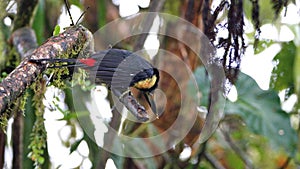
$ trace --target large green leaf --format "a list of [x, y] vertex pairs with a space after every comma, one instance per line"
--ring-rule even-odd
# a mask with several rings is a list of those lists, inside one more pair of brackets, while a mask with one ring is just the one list
[[[200, 67], [196, 69], [194, 73], [194, 76], [198, 86], [198, 88], [201, 94], [200, 93], [200, 97], [199, 102], [200, 100], [199, 106], [203, 106], [207, 108], [209, 99], [208, 99], [210, 87], [210, 83], [209, 78], [204, 68], [205, 67]], [[191, 80], [189, 83], [189, 89], [193, 87], [192, 86], [193, 84]], [[188, 92], [190, 93], [188, 94], [195, 95], [194, 91], [192, 90]]]
[[[118, 169], [119, 168], [123, 168], [124, 158], [123, 160], [122, 156], [132, 156], [134, 161], [136, 164], [140, 164], [146, 168], [150, 169], [154, 169], [157, 168], [157, 163], [156, 163], [154, 158], [148, 157], [150, 158], [143, 157], [146, 154], [151, 154], [151, 149], [147, 143], [146, 141], [137, 140], [134, 138], [124, 137], [124, 139], [121, 135], [120, 138], [114, 139], [111, 141], [113, 142], [112, 146], [114, 154], [116, 152], [121, 154], [119, 157], [118, 153], [113, 159]], [[126, 146], [130, 146], [125, 148], [124, 147], [124, 142], [128, 142]], [[140, 157], [142, 158], [133, 158], [135, 157]]]
[[36, 34], [36, 36], [38, 44], [40, 44], [45, 41], [44, 33], [45, 27], [45, 2], [46, 1], [42, 0], [40, 1], [39, 1], [36, 13], [34, 17], [33, 25], [32, 26]]
[[[271, 1], [267, 0], [260, 0], [259, 3], [259, 18], [261, 25], [269, 23], [272, 23], [274, 18], [274, 9], [273, 11]], [[246, 17], [251, 20], [252, 14], [252, 6], [253, 6], [251, 1], [247, 0], [245, 1], [243, 1], [243, 6], [245, 14]]]
[[[246, 124], [250, 131], [256, 134], [264, 136], [269, 140], [272, 146], [279, 149], [282, 148], [290, 155], [294, 154], [296, 149], [295, 148], [297, 144], [297, 135], [294, 129], [291, 128], [289, 114], [282, 110], [280, 100], [276, 92], [271, 90], [267, 90], [267, 91], [260, 89], [256, 82], [252, 78], [247, 75], [240, 73], [239, 77], [235, 85], [238, 95], [237, 101], [233, 102], [227, 101], [225, 109], [225, 113], [228, 114], [239, 115], [243, 120]], [[209, 91], [209, 81], [205, 74], [205, 69], [202, 67], [196, 70], [194, 74], [202, 96], [201, 102], [198, 104], [201, 106], [206, 106], [207, 108], [207, 103]]]
[[[296, 48], [295, 61], [293, 69], [294, 75], [294, 79], [295, 91], [299, 99], [300, 97], [300, 33], [298, 32], [295, 33], [295, 34], [298, 40], [298, 43]], [[299, 29], [295, 28], [293, 28], [297, 30]], [[300, 29], [300, 26], [299, 27]]]
[[[292, 89], [294, 88], [294, 66], [296, 54], [297, 49], [293, 41], [289, 41], [291, 42], [284, 43], [282, 44], [282, 48], [280, 52], [277, 54], [273, 60], [279, 64], [273, 69], [271, 80], [271, 87], [278, 91], [289, 88]], [[293, 92], [292, 90], [289, 92]]]
[[238, 99], [234, 103], [228, 101], [225, 110], [226, 114], [236, 114], [241, 116], [251, 131], [257, 134], [262, 135], [268, 138], [272, 146], [279, 149], [282, 148], [290, 155], [294, 154], [296, 149], [295, 148], [297, 144], [297, 135], [294, 129], [291, 128], [289, 115], [284, 111], [281, 108], [280, 100], [276, 92], [271, 90], [266, 91], [259, 88], [256, 82], [252, 78], [247, 75], [240, 73], [239, 79], [236, 84], [236, 87], [238, 95]]
[[23, 147], [22, 162], [23, 168], [31, 168], [35, 165], [34, 164], [32, 160], [28, 158], [28, 154], [30, 153], [30, 149], [28, 149], [28, 147], [30, 143], [30, 134], [34, 125], [34, 123], [36, 119], [35, 113], [34, 113], [36, 110], [34, 106], [33, 105], [33, 97], [34, 93], [33, 90], [29, 89], [27, 89], [27, 98], [26, 100], [24, 114], [25, 114], [24, 123], [23, 140]]

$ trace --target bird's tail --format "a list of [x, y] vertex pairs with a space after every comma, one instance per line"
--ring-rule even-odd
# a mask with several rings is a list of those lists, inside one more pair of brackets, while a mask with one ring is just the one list
[[[29, 59], [29, 62], [39, 64], [46, 64], [51, 63], [49, 64], [54, 64], [49, 66], [49, 68], [53, 68], [68, 67], [80, 67], [85, 68], [94, 66], [96, 62], [97, 61], [91, 58], [82, 59], [68, 58], [70, 59], [62, 58], [52, 58], [50, 59]], [[63, 63], [59, 65], [55, 65], [55, 64], [56, 63]]]

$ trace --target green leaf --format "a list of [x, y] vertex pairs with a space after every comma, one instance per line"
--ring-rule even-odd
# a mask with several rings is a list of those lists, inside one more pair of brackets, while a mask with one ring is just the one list
[[273, 60], [279, 64], [273, 69], [273, 70], [271, 78], [271, 87], [278, 91], [289, 88], [293, 90], [294, 86], [294, 64], [297, 50], [295, 45], [293, 41], [289, 41], [291, 42], [284, 43], [282, 44], [282, 48], [280, 52], [277, 54]]
[[297, 94], [298, 98], [300, 98], [300, 44], [298, 44], [298, 46], [296, 48], [295, 61], [293, 69], [295, 70], [293, 70], [294, 74], [294, 79], [295, 91]]
[[33, 164], [34, 164], [32, 160], [26, 157], [31, 153], [31, 152], [30, 148], [29, 150], [28, 148], [31, 142], [30, 139], [30, 135], [36, 119], [36, 116], [34, 112], [36, 111], [35, 107], [33, 105], [33, 97], [34, 93], [32, 89], [27, 89], [27, 95], [24, 113], [25, 114], [24, 121], [24, 127], [22, 139], [23, 141], [23, 149], [22, 160], [23, 168], [32, 168]]
[[99, 165], [99, 160], [103, 155], [103, 154], [107, 152], [105, 151], [101, 148], [99, 148], [95, 141], [88, 136], [84, 130], [83, 134], [84, 132], [83, 140], [86, 141], [87, 145], [88, 145], [89, 153], [89, 158], [92, 163], [93, 168], [100, 168], [96, 165]]
[[58, 25], [56, 25], [54, 29], [53, 34], [55, 36], [59, 35], [60, 31], [60, 26]]
[[99, 24], [98, 22], [98, 24], [99, 28], [104, 26], [107, 22], [106, 17], [105, 13], [106, 14], [107, 7], [106, 9], [107, 4], [106, 6], [107, 1], [103, 0], [99, 0], [98, 2], [97, 0], [97, 8], [102, 12], [98, 12], [97, 15]]
[[[198, 86], [198, 88], [201, 94], [199, 106], [203, 106], [207, 107], [209, 99], [208, 100], [210, 88], [210, 83], [208, 75], [207, 75], [204, 67], [200, 67], [196, 69], [194, 73], [194, 76]], [[193, 85], [191, 81], [189, 83], [189, 89], [194, 87], [191, 86]], [[195, 95], [194, 91], [189, 91], [189, 94], [194, 95]]]
[[124, 169], [125, 157], [114, 154], [111, 154], [111, 158], [114, 162], [115, 165], [117, 169]]
[[172, 15], [179, 16], [180, 14], [179, 10], [182, 3], [179, 1], [166, 1], [164, 5], [164, 12], [165, 12]]
[[[122, 155], [134, 157], [142, 157], [146, 154], [151, 154], [152, 150], [151, 147], [146, 143], [148, 142], [135, 139], [133, 138], [123, 137], [120, 139], [114, 139], [113, 142], [113, 152], [119, 152], [116, 154], [122, 153]], [[157, 163], [156, 163], [154, 158], [132, 158], [135, 159], [142, 159], [140, 160], [134, 160], [135, 163], [138, 163], [148, 169], [156, 169], [157, 167]], [[120, 162], [115, 161], [116, 166], [120, 165]], [[123, 147], [125, 142], [126, 142], [126, 144], [125, 148]], [[120, 158], [121, 162], [123, 161]], [[156, 144], [154, 143], [154, 145], [158, 145]]]
[[271, 40], [259, 40], [257, 43], [257, 45], [255, 49], [254, 50], [254, 54], [260, 54], [258, 53], [262, 52], [273, 44], [275, 43]]
[[83, 8], [83, 6], [81, 2], [79, 1], [81, 0], [70, 0], [69, 3], [70, 4], [74, 5], [81, 9]]
[[256, 82], [252, 78], [247, 75], [240, 73], [239, 78], [236, 83], [236, 87], [238, 95], [238, 99], [235, 103], [228, 101], [224, 111], [228, 114], [233, 114], [240, 115], [243, 119], [247, 125], [250, 130], [256, 134], [262, 135], [269, 139], [272, 147], [278, 149], [282, 148], [290, 155], [294, 155], [296, 149], [295, 148], [297, 144], [297, 135], [294, 129], [291, 128], [289, 115], [281, 109], [280, 100], [276, 92], [270, 90], [266, 91], [260, 89]]
[[[259, 17], [261, 25], [269, 23], [272, 23], [274, 18], [274, 10], [273, 12], [271, 1], [267, 0], [260, 0], [259, 3]], [[243, 1], [243, 6], [245, 14], [246, 17], [251, 20], [252, 16], [252, 2], [247, 0], [248, 1]]]
[[7, 50], [7, 43], [6, 45], [7, 35], [5, 34], [8, 34], [9, 30], [7, 26], [6, 26], [2, 20], [1, 16], [0, 18], [1, 19], [0, 24], [0, 71], [2, 71], [3, 70], [5, 66], [5, 62], [7, 58], [6, 55], [5, 50]]
[[239, 169], [243, 169], [245, 168], [245, 164], [244, 163], [235, 152], [231, 151], [226, 150], [228, 151], [226, 151], [226, 156], [225, 156], [227, 160], [225, 161], [228, 161], [228, 166], [229, 164], [230, 168]]
[[78, 146], [79, 146], [83, 139], [82, 137], [82, 139], [75, 141], [71, 146], [70, 150], [70, 154], [76, 150], [77, 150]]
[[40, 1], [39, 1], [36, 13], [34, 19], [33, 24], [32, 26], [36, 34], [38, 44], [40, 44], [45, 41], [44, 33], [45, 27], [45, 20], [46, 16], [45, 11], [45, 2], [46, 1], [42, 0]]
[[40, 164], [44, 164], [45, 160], [43, 157], [39, 157], [38, 160], [39, 165]]

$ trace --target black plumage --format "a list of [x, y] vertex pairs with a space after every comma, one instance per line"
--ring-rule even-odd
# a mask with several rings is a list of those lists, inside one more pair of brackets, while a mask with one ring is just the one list
[[140, 90], [147, 91], [151, 91], [156, 88], [159, 78], [159, 74], [157, 69], [153, 67], [150, 63], [143, 58], [131, 52], [125, 50], [115, 49], [111, 49], [103, 51], [91, 55], [90, 58], [94, 59], [96, 60], [95, 65], [87, 68], [90, 72], [90, 77], [95, 79], [97, 83], [104, 83], [111, 87], [119, 89], [126, 89], [129, 87], [133, 87], [135, 83], [148, 79], [155, 75], [157, 77], [157, 81], [155, 82], [154, 86], [150, 86], [149, 88], [139, 88]]
[[154, 67], [150, 63], [140, 56], [131, 52], [126, 50], [116, 49], [107, 49], [109, 50], [100, 51], [93, 54], [92, 53], [90, 57], [82, 59], [36, 59], [38, 60], [30, 59], [29, 61], [39, 64], [44, 63], [68, 63], [66, 64], [61, 64], [61, 66], [52, 66], [58, 68], [59, 67], [82, 68], [88, 71], [90, 79], [97, 84], [105, 83], [113, 92], [124, 104], [138, 119], [145, 120], [142, 116], [146, 116], [145, 112], [138, 112], [140, 111], [144, 111], [143, 107], [129, 105], [123, 97], [131, 97], [128, 99], [132, 100], [132, 96], [129, 90], [129, 87], [134, 87], [142, 91], [151, 107], [153, 112], [156, 113], [156, 108], [154, 103], [152, 94], [153, 90], [157, 87], [159, 79], [159, 71]]

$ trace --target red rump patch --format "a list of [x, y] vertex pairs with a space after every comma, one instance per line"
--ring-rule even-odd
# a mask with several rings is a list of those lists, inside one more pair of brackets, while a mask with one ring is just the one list
[[88, 59], [80, 59], [79, 61], [84, 64], [88, 66], [94, 66], [96, 62], [96, 60], [91, 58], [86, 58]]

